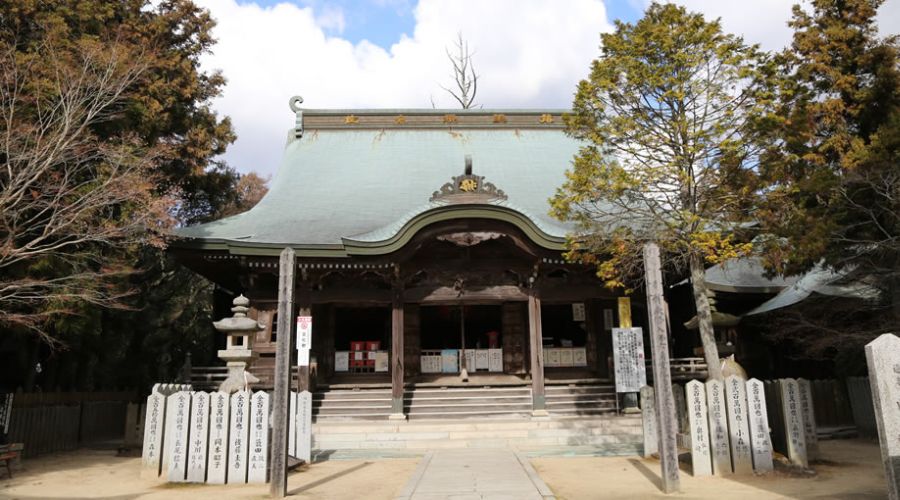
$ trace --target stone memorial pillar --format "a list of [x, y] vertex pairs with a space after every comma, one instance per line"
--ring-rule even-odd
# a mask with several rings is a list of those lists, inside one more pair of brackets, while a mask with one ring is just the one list
[[208, 453], [208, 462], [207, 483], [214, 484], [225, 484], [228, 458], [228, 448], [230, 424], [230, 395], [221, 391], [210, 394], [210, 407], [211, 411]]
[[746, 383], [749, 415], [749, 422], [753, 463], [755, 472], [768, 472], [773, 470], [773, 457], [768, 422], [764, 385], [762, 381], [755, 379], [751, 379]]
[[678, 434], [683, 434], [688, 431], [687, 418], [687, 406], [684, 389], [680, 384], [672, 384], [673, 397], [675, 405], [676, 414], [677, 430]]
[[732, 456], [733, 469], [736, 474], [752, 474], [753, 470], [747, 405], [745, 381], [733, 374], [725, 379], [726, 408]]
[[161, 459], [163, 452], [163, 440], [165, 417], [166, 398], [158, 392], [154, 392], [147, 397], [142, 455], [141, 476], [148, 478], [157, 478], [160, 474]]
[[900, 500], [900, 338], [892, 334], [884, 334], [865, 346], [865, 348], [877, 426], [887, 485], [889, 500]]
[[788, 378], [781, 380], [783, 416], [785, 427], [787, 454], [792, 464], [808, 468], [808, 459], [806, 450], [805, 431], [799, 392], [799, 387], [796, 379]]
[[712, 468], [708, 421], [708, 412], [704, 384], [696, 380], [692, 380], [686, 384], [687, 412], [688, 424], [691, 442], [691, 453], [693, 473], [694, 477], [712, 475]]
[[803, 417], [807, 454], [809, 460], [814, 460], [818, 458], [819, 454], [817, 432], [817, 428], [815, 420], [815, 414], [812, 389], [810, 381], [799, 377], [797, 380], [799, 390], [800, 404]]
[[208, 393], [200, 391], [191, 394], [191, 420], [188, 451], [187, 481], [201, 483], [206, 481], [208, 444], [210, 405], [210, 397]]
[[228, 459], [227, 484], [247, 483], [248, 438], [250, 421], [250, 391], [238, 391], [231, 396], [231, 423], [229, 445], [227, 452]]
[[170, 410], [171, 418], [167, 418], [166, 439], [171, 443], [168, 447], [167, 480], [171, 482], [184, 482], [186, 477], [186, 470], [188, 447], [188, 436], [190, 421], [190, 412], [191, 394], [185, 391], [181, 391], [170, 395], [167, 399], [167, 406]]
[[301, 391], [298, 396], [296, 417], [297, 421], [297, 458], [307, 463], [311, 463], [311, 430], [312, 396], [309, 391]]
[[711, 379], [705, 382], [707, 400], [709, 411], [708, 415], [709, 419], [710, 442], [714, 475], [729, 475], [733, 473], [732, 466], [728, 427], [724, 387], [724, 381]]
[[640, 390], [641, 407], [643, 428], [643, 457], [649, 457], [655, 453], [658, 453], [658, 417], [655, 405], [655, 396], [653, 387], [644, 385]]
[[255, 392], [251, 399], [252, 410], [249, 437], [248, 483], [266, 483], [267, 477], [268, 456], [269, 410], [269, 395], [264, 391]]

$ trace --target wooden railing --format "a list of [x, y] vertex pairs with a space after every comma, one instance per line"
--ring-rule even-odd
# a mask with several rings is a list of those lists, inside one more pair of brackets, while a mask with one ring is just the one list
[[[708, 375], [708, 368], [704, 358], [700, 357], [688, 357], [684, 358], [670, 358], [670, 368], [672, 381], [697, 379], [704, 380]], [[652, 378], [652, 360], [648, 359], [646, 362], [648, 368], [647, 372], [648, 378]]]

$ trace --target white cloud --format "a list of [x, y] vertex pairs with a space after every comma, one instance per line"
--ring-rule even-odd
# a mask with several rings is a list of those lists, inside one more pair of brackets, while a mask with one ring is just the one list
[[324, 29], [341, 34], [344, 30], [346, 26], [345, 18], [343, 9], [339, 6], [331, 5], [326, 5], [316, 17], [316, 23]]
[[570, 107], [576, 82], [588, 74], [590, 62], [599, 54], [599, 32], [611, 29], [602, 0], [568, 0], [563, 9], [559, 3], [540, 0], [494, 0], [487, 2], [448, 0], [421, 0], [414, 10], [415, 30], [387, 50], [365, 41], [355, 44], [329, 33], [341, 32], [342, 24], [312, 8], [285, 3], [269, 8], [227, 0], [197, 0], [219, 21], [214, 33], [219, 42], [202, 62], [204, 69], [221, 69], [228, 80], [223, 96], [214, 103], [218, 113], [231, 117], [239, 138], [226, 155], [226, 161], [243, 171], [255, 170], [265, 174], [274, 173], [293, 117], [287, 104], [290, 95], [302, 95], [308, 108], [430, 107], [432, 98], [437, 106], [453, 107], [451, 98], [439, 87], [451, 82], [451, 69], [444, 50], [455, 42], [457, 32], [462, 32], [475, 53], [474, 62], [480, 75], [477, 102], [487, 107]]
[[[195, 0], [210, 10], [219, 23], [214, 32], [219, 42], [202, 62], [206, 70], [221, 69], [228, 80], [223, 96], [214, 103], [219, 114], [231, 116], [239, 139], [226, 154], [226, 161], [243, 171], [255, 170], [263, 174], [275, 173], [287, 132], [294, 122], [287, 104], [290, 95], [302, 95], [308, 108], [351, 108], [430, 107], [432, 98], [437, 106], [455, 107], [451, 98], [440, 87], [453, 81], [444, 49], [453, 45], [457, 32], [462, 32], [475, 53], [474, 60], [480, 76], [477, 102], [487, 107], [570, 107], [576, 83], [588, 74], [590, 62], [599, 54], [600, 32], [611, 30], [602, 0], [573, 0], [550, 2], [543, 0], [420, 0], [414, 9], [415, 30], [387, 49], [365, 41], [354, 44], [340, 36], [346, 25], [345, 12], [310, 2], [305, 8], [287, 2], [265, 9], [251, 3], [240, 5], [234, 0]], [[759, 43], [766, 49], [777, 49], [788, 43], [792, 34], [787, 26], [794, 0], [723, 1], [719, 0], [674, 0], [690, 9], [704, 13], [709, 18], [721, 17], [724, 30], [743, 35], [748, 42]], [[900, 0], [888, 0], [878, 13], [881, 34], [896, 34], [900, 29]], [[399, 7], [409, 0], [379, 0]], [[649, 5], [648, 0], [626, 0], [635, 4]]]
[[[799, 3], [808, 9], [810, 4], [808, 0], [754, 0], [750, 1], [696, 0], [672, 0], [673, 2], [684, 6], [692, 11], [703, 13], [707, 19], [720, 18], [724, 31], [743, 36], [748, 43], [759, 43], [764, 50], [778, 50], [787, 46], [792, 40], [792, 31], [787, 24], [791, 18], [793, 5]], [[900, 32], [900, 0], [888, 0], [880, 7], [877, 20], [880, 35], [892, 35]], [[645, 0], [645, 6], [650, 4]]]

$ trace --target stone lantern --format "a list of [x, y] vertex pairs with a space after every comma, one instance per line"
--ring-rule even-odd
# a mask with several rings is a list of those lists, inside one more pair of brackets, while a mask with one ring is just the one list
[[248, 388], [250, 384], [257, 383], [259, 379], [247, 371], [252, 362], [258, 355], [252, 351], [252, 336], [265, 328], [256, 321], [247, 317], [249, 299], [241, 295], [234, 299], [232, 311], [235, 315], [212, 323], [215, 328], [227, 336], [226, 349], [217, 351], [219, 358], [225, 361], [228, 369], [227, 379], [220, 385], [219, 390], [230, 394]]

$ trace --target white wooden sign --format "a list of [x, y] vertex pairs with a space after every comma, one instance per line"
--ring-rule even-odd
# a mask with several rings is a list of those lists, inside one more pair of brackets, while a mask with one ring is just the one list
[[708, 423], [708, 414], [705, 390], [704, 384], [696, 380], [692, 380], [686, 384], [687, 414], [691, 439], [691, 451], [693, 476], [707, 476], [712, 474], [711, 453]]
[[658, 434], [657, 413], [655, 405], [655, 396], [653, 387], [649, 386], [645, 386], [640, 389], [641, 410], [643, 429], [643, 457], [649, 457], [653, 454], [658, 453]]
[[296, 340], [298, 355], [298, 366], [309, 366], [309, 351], [311, 347], [312, 327], [312, 316], [297, 316], [297, 336]]
[[865, 346], [869, 378], [887, 487], [887, 497], [891, 500], [900, 500], [900, 338], [892, 334], [883, 334]]
[[764, 388], [764, 383], [756, 379], [751, 379], [746, 382], [749, 414], [749, 422], [751, 437], [751, 444], [754, 468], [755, 472], [767, 472], [774, 470], [772, 447], [769, 433], [767, 412]]
[[733, 473], [732, 466], [724, 387], [724, 383], [720, 380], [711, 379], [705, 382], [709, 414], [710, 442], [714, 475], [728, 475]]
[[154, 478], [159, 476], [162, 453], [162, 442], [165, 417], [166, 398], [161, 394], [155, 392], [147, 397], [142, 456], [142, 477]]
[[191, 420], [188, 451], [187, 482], [202, 483], [206, 481], [209, 426], [210, 406], [210, 396], [207, 392], [198, 391], [191, 394]]
[[578, 322], [585, 322], [585, 303], [573, 303], [572, 305], [573, 321]]
[[336, 351], [335, 354], [335, 372], [349, 372], [349, 351]]
[[378, 351], [375, 353], [374, 364], [374, 368], [375, 372], [389, 372], [389, 353], [386, 351]]
[[211, 411], [208, 453], [208, 460], [207, 483], [216, 484], [225, 484], [227, 467], [227, 450], [229, 439], [229, 433], [230, 399], [229, 394], [222, 392], [213, 392], [210, 397], [210, 407]]
[[247, 483], [248, 438], [250, 421], [250, 391], [239, 391], [231, 395], [231, 423], [229, 444], [227, 452], [228, 459], [227, 484]]
[[799, 387], [795, 379], [789, 378], [780, 380], [782, 395], [782, 402], [785, 433], [788, 457], [793, 464], [804, 467], [808, 467], [808, 459], [806, 447], [805, 430], [799, 392]]
[[465, 358], [466, 366], [467, 370], [471, 372], [476, 371], [477, 367], [476, 366], [476, 350], [472, 349], [466, 349], [465, 354]]
[[561, 348], [559, 356], [559, 365], [562, 367], [574, 367], [574, 348]]
[[288, 455], [296, 458], [296, 447], [297, 437], [296, 419], [298, 394], [292, 390], [289, 395], [288, 442]]
[[489, 359], [489, 351], [486, 349], [479, 349], [475, 351], [475, 365], [476, 369], [481, 370], [489, 370], [490, 366]]
[[586, 352], [586, 348], [573, 348], [573, 366], [578, 367], [583, 367], [587, 366]]
[[725, 387], [726, 401], [734, 472], [738, 474], [749, 474], [753, 472], [752, 461], [752, 454], [750, 444], [750, 433], [749, 429], [745, 382], [739, 377], [733, 375], [726, 378]]
[[167, 407], [171, 408], [166, 423], [165, 440], [171, 442], [168, 447], [167, 479], [171, 482], [184, 482], [186, 477], [188, 434], [190, 422], [190, 416], [191, 394], [185, 391], [180, 391], [171, 395], [167, 399]]
[[614, 357], [616, 392], [638, 392], [642, 386], [646, 385], [646, 364], [645, 360], [642, 329], [638, 327], [632, 328], [612, 328], [612, 335], [613, 353]]
[[503, 372], [503, 352], [501, 348], [488, 349], [489, 363], [489, 372]]
[[297, 418], [297, 453], [296, 458], [304, 461], [307, 463], [311, 463], [311, 443], [312, 409], [312, 394], [308, 391], [301, 391], [298, 396], [296, 420]]
[[250, 400], [252, 404], [249, 438], [248, 477], [248, 483], [266, 483], [269, 452], [268, 442], [269, 424], [269, 395], [264, 391], [256, 391]]
[[560, 366], [560, 356], [559, 349], [555, 348], [543, 348], [544, 352], [544, 362], [546, 367], [556, 367]]

